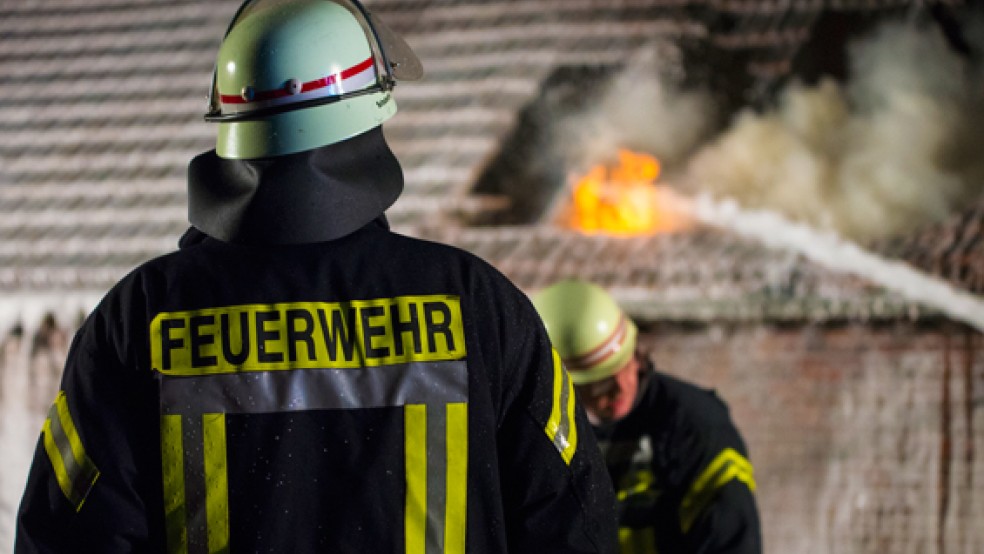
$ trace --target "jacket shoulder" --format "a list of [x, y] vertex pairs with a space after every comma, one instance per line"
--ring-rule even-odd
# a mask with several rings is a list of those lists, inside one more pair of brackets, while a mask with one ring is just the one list
[[717, 394], [716, 390], [703, 387], [657, 371], [653, 373], [655, 391], [658, 397], [656, 401], [665, 404], [670, 410], [680, 412], [687, 420], [696, 422], [700, 425], [729, 424], [731, 420], [729, 408], [724, 400]]

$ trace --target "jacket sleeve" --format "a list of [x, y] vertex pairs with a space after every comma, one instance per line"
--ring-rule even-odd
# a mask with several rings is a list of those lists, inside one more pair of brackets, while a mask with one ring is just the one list
[[683, 541], [686, 546], [685, 551], [695, 554], [760, 554], [762, 550], [759, 517], [753, 492], [755, 488], [754, 473], [743, 440], [731, 420], [726, 407], [709, 391], [708, 402], [694, 402], [695, 407], [703, 406], [703, 418], [694, 418], [701, 429], [690, 429], [696, 440], [680, 442], [694, 445], [691, 478], [685, 485], [678, 512]]
[[507, 348], [506, 365], [514, 372], [507, 375], [517, 385], [500, 429], [500, 461], [506, 506], [506, 523], [510, 552], [566, 553], [597, 552], [608, 553], [617, 551], [617, 528], [614, 493], [605, 465], [583, 411], [575, 400], [573, 386], [532, 306], [526, 301], [516, 308], [516, 315], [506, 339], [518, 347]]
[[144, 427], [157, 406], [146, 398], [152, 389], [150, 380], [140, 384], [135, 369], [126, 367], [117, 350], [106, 335], [106, 317], [98, 312], [91, 315], [75, 337], [67, 359], [61, 386], [44, 422], [17, 517], [14, 553], [19, 554], [76, 552], [146, 552], [148, 540], [155, 526], [147, 516], [146, 498], [153, 498], [155, 488], [138, 469], [160, 454], [155, 429]]
[[686, 541], [690, 546], [689, 552], [711, 554], [760, 554], [762, 550], [758, 514], [753, 494], [746, 484], [733, 480], [720, 487], [713, 502], [707, 506], [688, 533], [684, 535]]

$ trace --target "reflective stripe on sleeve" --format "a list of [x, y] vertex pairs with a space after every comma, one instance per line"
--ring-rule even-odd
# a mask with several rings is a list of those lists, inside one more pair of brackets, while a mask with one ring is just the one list
[[620, 527], [618, 532], [619, 536], [619, 550], [620, 554], [658, 554], [655, 545], [655, 531], [653, 527], [638, 528]]
[[557, 352], [553, 349], [552, 353], [553, 363], [553, 391], [550, 415], [545, 430], [548, 437], [553, 443], [566, 463], [570, 464], [577, 447], [577, 430], [574, 417], [575, 411], [575, 400], [572, 382], [563, 365]]
[[44, 448], [53, 468], [60, 490], [78, 512], [101, 473], [87, 455], [70, 413], [64, 391], [59, 391], [43, 425], [43, 438]]
[[754, 491], [756, 486], [753, 475], [753, 468], [749, 461], [737, 451], [731, 448], [726, 448], [719, 453], [708, 465], [694, 481], [689, 490], [681, 502], [679, 512], [682, 532], [687, 533], [700, 515], [712, 501], [718, 490], [733, 480], [737, 480], [746, 484], [750, 490]]

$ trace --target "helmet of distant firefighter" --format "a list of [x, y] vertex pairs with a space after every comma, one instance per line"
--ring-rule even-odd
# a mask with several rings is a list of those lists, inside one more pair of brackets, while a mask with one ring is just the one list
[[254, 159], [296, 153], [343, 141], [378, 126], [395, 114], [397, 109], [391, 93], [398, 80], [418, 80], [423, 73], [420, 61], [406, 43], [356, 0], [247, 0], [235, 15], [220, 46], [216, 63], [206, 120], [218, 123], [216, 154], [226, 159]]
[[580, 385], [592, 383], [609, 377], [625, 366], [634, 354], [638, 332], [635, 324], [604, 289], [587, 281], [575, 279], [568, 279], [556, 283], [536, 293], [532, 300], [545, 326], [551, 341], [564, 363], [574, 384]]

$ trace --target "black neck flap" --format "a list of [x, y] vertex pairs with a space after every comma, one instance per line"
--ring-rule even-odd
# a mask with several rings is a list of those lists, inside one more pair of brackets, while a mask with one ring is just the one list
[[213, 149], [196, 156], [189, 165], [189, 220], [193, 226], [208, 235], [226, 242], [261, 244], [295, 244], [327, 241], [346, 236], [382, 215], [397, 199], [403, 188], [403, 173], [398, 161], [386, 143], [380, 126], [338, 143], [291, 155], [253, 160], [236, 160], [220, 158]]

